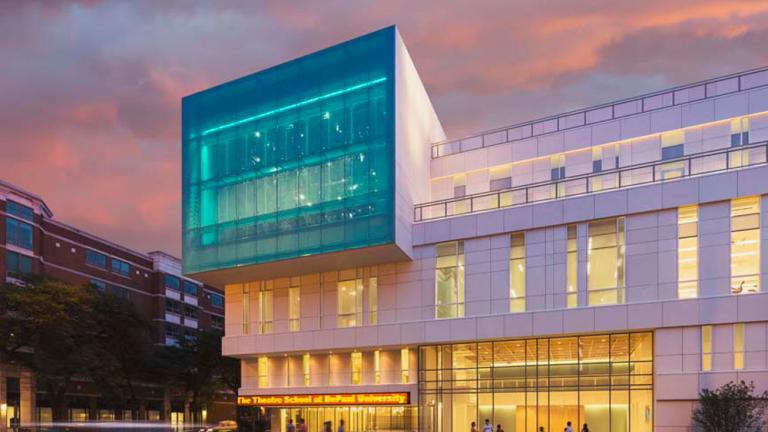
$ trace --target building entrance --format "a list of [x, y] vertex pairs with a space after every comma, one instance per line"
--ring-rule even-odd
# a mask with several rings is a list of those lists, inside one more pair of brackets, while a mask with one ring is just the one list
[[302, 418], [307, 426], [307, 432], [323, 432], [325, 423], [329, 423], [332, 432], [336, 431], [342, 419], [345, 424], [345, 432], [392, 431], [412, 431], [417, 429], [416, 406], [379, 406], [375, 407], [355, 406], [348, 407], [304, 407], [282, 408], [267, 408], [272, 432], [285, 431], [288, 419], [292, 419], [295, 426]]

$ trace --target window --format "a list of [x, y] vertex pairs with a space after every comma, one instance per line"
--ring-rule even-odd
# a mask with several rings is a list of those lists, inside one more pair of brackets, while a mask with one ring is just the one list
[[351, 384], [356, 385], [361, 384], [362, 378], [362, 352], [351, 352]]
[[130, 294], [128, 289], [118, 286], [110, 284], [109, 286], [108, 284], [108, 290], [111, 295], [125, 299], [130, 299]]
[[447, 318], [455, 318], [464, 316], [464, 266], [463, 241], [456, 241], [438, 244], [436, 248], [435, 293], [435, 302], [436, 306], [435, 315], [436, 319]]
[[511, 166], [507, 166], [503, 167], [490, 168], [490, 191], [500, 190], [504, 189], [511, 188], [512, 184], [511, 179]]
[[32, 225], [12, 218], [6, 218], [6, 243], [12, 245], [20, 247], [29, 250], [33, 250], [33, 234]]
[[551, 173], [551, 180], [559, 180], [565, 178], [565, 154], [558, 154], [550, 157]]
[[683, 156], [684, 152], [685, 130], [678, 130], [670, 132], [661, 135], [661, 152], [662, 160], [675, 159]]
[[410, 365], [409, 358], [409, 348], [402, 348], [400, 353], [400, 357], [401, 381], [402, 384], [407, 384], [409, 381], [409, 369], [410, 371], [409, 363]]
[[258, 357], [257, 369], [258, 379], [258, 387], [264, 388], [268, 387], [268, 358], [264, 356], [260, 356], [262, 357]]
[[303, 381], [305, 387], [310, 386], [310, 371], [311, 373], [310, 364], [310, 354], [306, 353], [302, 356]]
[[6, 275], [15, 278], [20, 278], [32, 272], [32, 261], [30, 257], [16, 253], [17, 252], [6, 251], [5, 258]]
[[510, 312], [524, 312], [526, 306], [525, 302], [526, 280], [525, 244], [523, 232], [511, 234], [510, 257], [510, 286], [509, 290], [510, 302]]
[[188, 318], [197, 319], [197, 310], [194, 306], [188, 305], [184, 305], [184, 316]]
[[130, 273], [130, 266], [127, 262], [113, 258], [112, 258], [111, 262], [112, 272], [120, 275], [125, 277], [129, 277]]
[[602, 162], [603, 154], [602, 147], [592, 147], [592, 173], [598, 173], [602, 171]]
[[592, 222], [588, 226], [588, 262], [587, 271], [588, 305], [592, 306], [597, 305], [624, 304], [624, 218], [610, 219]]
[[186, 281], [183, 281], [183, 288], [185, 295], [190, 296], [197, 297], [198, 285], [192, 282], [188, 281], [184, 280]]
[[211, 315], [211, 323], [212, 327], [219, 329], [223, 329], [224, 325], [224, 317], [215, 315]]
[[250, 309], [250, 289], [249, 284], [243, 284], [242, 287], [242, 332], [244, 335], [249, 333]]
[[6, 201], [6, 213], [29, 221], [33, 221], [33, 212], [32, 208], [23, 205], [10, 200]]
[[273, 281], [262, 281], [259, 283], [258, 302], [258, 326], [257, 330], [258, 334], [265, 334], [272, 333], [273, 327]]
[[291, 285], [288, 290], [288, 297], [289, 331], [299, 331], [300, 327], [300, 287], [298, 284], [298, 278], [291, 278]]
[[210, 293], [209, 296], [210, 300], [210, 304], [215, 307], [222, 308], [224, 307], [224, 298], [221, 294]]
[[712, 325], [701, 326], [701, 371], [711, 371], [712, 363]]
[[166, 324], [165, 333], [166, 342], [165, 340], [166, 345], [177, 345], [182, 333], [179, 328]]
[[678, 209], [678, 298], [682, 299], [689, 298], [696, 298], [698, 294], [697, 280], [698, 280], [698, 206], [687, 206]]
[[165, 308], [166, 312], [169, 312], [181, 315], [181, 304], [175, 300], [169, 299], [166, 298], [165, 303]]
[[731, 147], [737, 147], [749, 144], [749, 118], [741, 118], [739, 119], [735, 119], [731, 121]]
[[735, 323], [733, 326], [733, 334], [734, 370], [740, 370], [744, 368], [744, 323]]
[[760, 291], [759, 275], [760, 269], [760, 216], [759, 211], [760, 201], [759, 197], [746, 197], [732, 200], [731, 207], [731, 294], [738, 294], [754, 293]]
[[96, 289], [101, 292], [106, 292], [107, 286], [108, 285], [104, 282], [99, 280], [94, 279], [90, 279], [90, 284]]
[[566, 273], [566, 304], [567, 308], [573, 308], [577, 307], [578, 303], [577, 293], [578, 285], [577, 281], [578, 277], [577, 235], [577, 225], [569, 225], [567, 228], [567, 242]]
[[374, 384], [380, 384], [381, 382], [381, 367], [380, 354], [381, 354], [380, 350], [376, 350], [373, 352], [374, 360]]
[[345, 272], [339, 272], [340, 278], [350, 278], [345, 280], [338, 280], [337, 285], [337, 327], [341, 328], [358, 326], [362, 325], [363, 286], [363, 280], [356, 277], [355, 271], [347, 271]]
[[180, 283], [179, 279], [173, 276], [166, 274], [164, 274], [164, 285], [166, 289], [174, 290], [175, 291], [179, 291], [180, 289]]
[[[466, 177], [464, 174], [453, 176], [453, 198], [460, 198], [466, 196]], [[458, 200], [453, 203], [453, 214], [460, 214], [468, 212], [467, 204], [470, 200]]]
[[[368, 305], [369, 321], [369, 325], [376, 325], [378, 316], [378, 306], [377, 297], [378, 293], [377, 280], [377, 276], [374, 275], [369, 277], [368, 294]], [[371, 270], [373, 272], [377, 271], [374, 266]]]
[[86, 248], [86, 264], [90, 266], [96, 267], [102, 269], [106, 269], [106, 255], [102, 254]]

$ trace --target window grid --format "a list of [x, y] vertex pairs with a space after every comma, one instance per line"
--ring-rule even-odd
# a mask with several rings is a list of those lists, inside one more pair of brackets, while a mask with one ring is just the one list
[[362, 378], [362, 352], [352, 352], [350, 357], [351, 361], [351, 368], [350, 366], [351, 374], [351, 384], [356, 385], [361, 384]]
[[510, 234], [510, 286], [509, 290], [510, 302], [509, 307], [510, 312], [524, 312], [526, 309], [525, 297], [526, 289], [526, 271], [525, 248], [525, 236], [523, 232]]
[[625, 302], [624, 290], [625, 284], [625, 265], [624, 261], [625, 243], [624, 239], [625, 231], [624, 217], [602, 220], [589, 223], [588, 228], [588, 257], [587, 272], [588, 292], [587, 301], [590, 306], [600, 305], [621, 304]]
[[569, 225], [567, 228], [567, 237], [566, 278], [566, 304], [567, 308], [574, 308], [578, 306], [578, 265], [577, 242], [577, 225]]
[[682, 299], [698, 297], [698, 206], [679, 207], [678, 212], [678, 298]]
[[760, 196], [755, 196], [736, 199], [731, 201], [731, 294], [744, 294], [760, 292]]
[[272, 333], [273, 329], [273, 280], [259, 282], [258, 295], [258, 325], [257, 330], [258, 334], [267, 334]]
[[288, 290], [289, 314], [289, 330], [293, 332], [300, 330], [300, 286], [298, 285], [298, 281], [294, 281], [295, 278], [291, 278], [291, 285]]
[[435, 319], [464, 317], [464, 262], [463, 241], [453, 241], [436, 245], [435, 291]]

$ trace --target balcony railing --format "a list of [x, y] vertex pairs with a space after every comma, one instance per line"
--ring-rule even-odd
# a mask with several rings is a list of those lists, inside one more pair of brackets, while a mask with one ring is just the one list
[[414, 220], [418, 222], [540, 202], [604, 191], [678, 179], [759, 165], [767, 164], [768, 140], [746, 145], [698, 153], [677, 158], [632, 165], [603, 171], [493, 191], [415, 205]]
[[530, 121], [488, 131], [461, 139], [432, 144], [432, 159], [481, 148], [507, 143], [587, 125], [595, 124], [637, 114], [666, 108], [686, 103], [703, 100], [741, 91], [768, 86], [768, 67], [763, 67], [652, 93]]

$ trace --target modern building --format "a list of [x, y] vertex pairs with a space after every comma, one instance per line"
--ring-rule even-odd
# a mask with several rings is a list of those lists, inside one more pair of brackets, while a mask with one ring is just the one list
[[447, 140], [397, 29], [390, 27], [187, 97], [183, 100], [183, 268], [188, 276], [225, 289], [225, 354], [241, 359], [242, 380], [238, 404], [253, 407], [272, 431], [282, 431], [289, 420], [304, 419], [311, 432], [344, 420], [348, 431], [379, 430], [465, 431], [487, 419], [509, 431], [562, 430], [568, 421], [598, 431], [686, 431], [699, 390], [738, 380], [753, 381], [759, 390], [768, 389], [768, 296], [764, 287], [768, 264], [768, 192], [768, 68], [744, 72], [484, 132], [458, 140]]
[[[200, 331], [223, 331], [223, 291], [182, 275], [180, 259], [159, 251], [143, 254], [65, 224], [53, 218], [53, 214], [41, 197], [0, 180], [0, 247], [4, 256], [0, 263], [0, 273], [6, 282], [20, 283], [26, 274], [44, 274], [75, 284], [92, 284], [100, 289], [128, 299], [153, 323], [154, 342], [158, 344], [175, 345], [183, 338], [195, 338]], [[166, 421], [183, 419], [186, 405], [160, 385], [146, 382], [139, 388], [140, 398], [131, 409], [117, 410], [99, 399], [98, 385], [91, 382], [75, 382], [69, 400], [69, 412], [71, 421], [100, 420], [139, 420]], [[13, 419], [19, 419], [22, 424], [50, 421], [52, 412], [50, 402], [43, 389], [36, 386], [34, 375], [16, 365], [0, 363], [0, 431], [9, 426]], [[234, 396], [222, 395], [221, 401], [210, 408], [211, 415], [232, 416]]]

